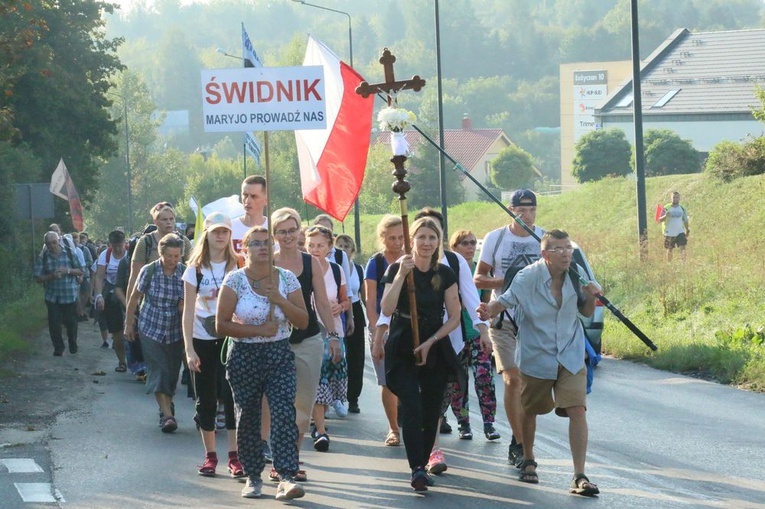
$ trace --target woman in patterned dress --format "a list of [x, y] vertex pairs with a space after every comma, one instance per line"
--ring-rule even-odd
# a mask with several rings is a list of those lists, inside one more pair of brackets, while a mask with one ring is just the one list
[[295, 356], [289, 345], [290, 325], [304, 329], [308, 324], [308, 316], [302, 296], [300, 284], [294, 274], [270, 265], [269, 254], [273, 241], [267, 230], [260, 225], [248, 231], [243, 240], [246, 261], [244, 267], [227, 274], [219, 295], [216, 316], [217, 331], [232, 338], [227, 360], [227, 377], [232, 389], [237, 415], [237, 441], [240, 460], [247, 478], [241, 495], [246, 498], [260, 498], [262, 485], [261, 474], [265, 464], [261, 434], [261, 406], [263, 395], [267, 397], [271, 415], [271, 448], [273, 455], [273, 464], [281, 479], [276, 492], [276, 499], [289, 499], [303, 497], [303, 487], [293, 481], [298, 469], [297, 430], [294, 404], [296, 388]]

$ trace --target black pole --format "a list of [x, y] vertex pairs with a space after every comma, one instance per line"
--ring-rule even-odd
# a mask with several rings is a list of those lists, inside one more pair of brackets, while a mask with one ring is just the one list
[[[361, 252], [361, 242], [360, 219], [360, 207], [358, 195], [354, 201], [354, 233], [356, 248], [356, 252]], [[350, 67], [354, 69], [353, 57], [352, 34], [352, 26], [350, 14], [346, 13], [348, 20], [349, 48], [349, 59]]]
[[640, 256], [643, 260], [647, 246], [646, 192], [645, 187], [644, 153], [643, 138], [642, 103], [641, 88], [639, 38], [638, 19], [638, 0], [631, 0], [631, 26], [632, 60], [633, 108], [633, 118], [635, 141], [635, 160], [638, 224], [638, 235]]
[[[541, 242], [541, 238], [527, 225], [484, 186], [469, 173], [463, 166], [444, 151], [416, 125], [412, 125], [425, 139], [440, 151], [441, 155], [446, 157], [455, 164], [454, 169], [458, 170], [475, 184], [493, 201], [498, 205], [522, 227], [527, 232], [537, 241]], [[603, 295], [600, 292], [597, 296], [598, 300], [606, 307], [634, 334], [649, 347], [652, 351], [656, 351], [658, 348], [642, 331]], [[584, 286], [589, 282], [584, 279], [574, 267], [570, 267], [569, 272], [577, 278]]]
[[448, 238], [448, 217], [446, 191], [446, 180], [444, 150], [444, 133], [443, 110], [442, 78], [440, 37], [439, 1], [435, 0], [435, 38], [436, 52], [437, 74], [437, 92], [438, 114], [439, 147], [440, 151], [439, 162], [439, 184], [440, 190], [441, 212], [443, 216], [444, 229], [443, 234], [444, 238]]
[[133, 231], [133, 221], [132, 198], [132, 171], [130, 163], [129, 142], [129, 131], [128, 116], [127, 101], [126, 97], [123, 97], [123, 102], [125, 121], [125, 132], [126, 142], [125, 153], [127, 172], [127, 177], [128, 183], [127, 190], [128, 212], [128, 220], [127, 225], [129, 234], [132, 235]]

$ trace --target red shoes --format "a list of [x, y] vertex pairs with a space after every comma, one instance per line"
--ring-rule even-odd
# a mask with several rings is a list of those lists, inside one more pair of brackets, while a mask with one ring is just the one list
[[198, 470], [199, 475], [207, 477], [214, 477], [216, 474], [216, 469], [218, 461], [217, 456], [213, 453], [211, 454], [207, 454], [203, 463]]

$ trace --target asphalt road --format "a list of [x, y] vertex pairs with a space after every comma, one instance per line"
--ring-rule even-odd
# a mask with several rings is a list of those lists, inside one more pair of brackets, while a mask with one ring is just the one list
[[[590, 430], [588, 476], [602, 488], [596, 499], [584, 499], [566, 493], [572, 469], [568, 448], [566, 420], [550, 415], [539, 418], [537, 446], [540, 484], [534, 486], [517, 482], [517, 470], [506, 463], [510, 432], [502, 410], [496, 422], [503, 439], [490, 444], [478, 432], [472, 441], [459, 440], [455, 434], [440, 436], [449, 469], [424, 496], [410, 491], [404, 448], [383, 446], [386, 425], [370, 366], [367, 370], [360, 414], [329, 421], [330, 452], [318, 454], [307, 440], [301, 458], [309, 475], [305, 498], [290, 502], [294, 506], [310, 508], [416, 508], [425, 503], [438, 509], [511, 507], [706, 508], [765, 508], [765, 396], [606, 358], [596, 372], [595, 386], [588, 402]], [[275, 485], [266, 481], [262, 500], [241, 499], [241, 484], [223, 475], [206, 479], [195, 474], [204, 454], [192, 421], [192, 403], [181, 386], [176, 402], [180, 430], [169, 436], [158, 431], [155, 401], [131, 376], [114, 372], [114, 352], [99, 348], [100, 340], [90, 324], [82, 328], [79, 355], [53, 359], [45, 334], [38, 337], [39, 353], [11, 367], [20, 375], [0, 378], [0, 509], [55, 508], [281, 507], [285, 504], [274, 500]], [[24, 502], [18, 490], [41, 489], [52, 502]], [[471, 417], [475, 433], [481, 428], [475, 405]], [[219, 455], [225, 457], [224, 436], [219, 432]], [[498, 401], [503, 399], [498, 383]]]

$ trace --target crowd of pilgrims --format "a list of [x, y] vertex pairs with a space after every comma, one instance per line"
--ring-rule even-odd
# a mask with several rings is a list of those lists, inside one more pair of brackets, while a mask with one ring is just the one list
[[[264, 471], [270, 463], [267, 478], [278, 483], [276, 499], [286, 500], [303, 497], [308, 474], [301, 466], [300, 449], [309, 432], [315, 451], [329, 452], [332, 439], [324, 420], [329, 413], [340, 418], [363, 411], [359, 404], [366, 364], [372, 363], [387, 423], [380, 431], [384, 446], [405, 446], [410, 484], [415, 491], [425, 492], [447, 468], [437, 435], [452, 431], [445, 414], [451, 406], [460, 439], [472, 440], [467, 377], [472, 370], [484, 437], [491, 442], [501, 438], [495, 427], [496, 402], [490, 321], [476, 314], [489, 291], [479, 291], [473, 281], [477, 236], [462, 228], [445, 240], [440, 212], [423, 208], [409, 225], [411, 254], [404, 253], [404, 225], [400, 216], [385, 215], [376, 227], [377, 251], [363, 266], [355, 262], [356, 246], [350, 235], [334, 233], [332, 218], [321, 214], [307, 227], [296, 210], [282, 207], [265, 218], [265, 179], [256, 176], [246, 178], [241, 187], [245, 215], [232, 219], [220, 211], [206, 215], [203, 230], [184, 235], [177, 233], [173, 205], [163, 201], [151, 209], [153, 225], [129, 241], [119, 229], [110, 233], [107, 246], [79, 266], [93, 278], [79, 277], [84, 304], [77, 301], [76, 314], [83, 317], [91, 293], [105, 348], [110, 334], [119, 372], [130, 371], [157, 400], [160, 431], [172, 434], [178, 427], [173, 399], [181, 377], [195, 401], [194, 423], [200, 434], [205, 456], [196, 471], [203, 476], [217, 476], [220, 470], [215, 438], [225, 436], [226, 474], [243, 481], [242, 498], [261, 497]], [[536, 482], [536, 462], [524, 459], [520, 433], [509, 443], [509, 461], [522, 468], [521, 481]], [[408, 285], [413, 282], [417, 305], [417, 334], [413, 334]], [[54, 342], [54, 355], [61, 355], [63, 344]]]

